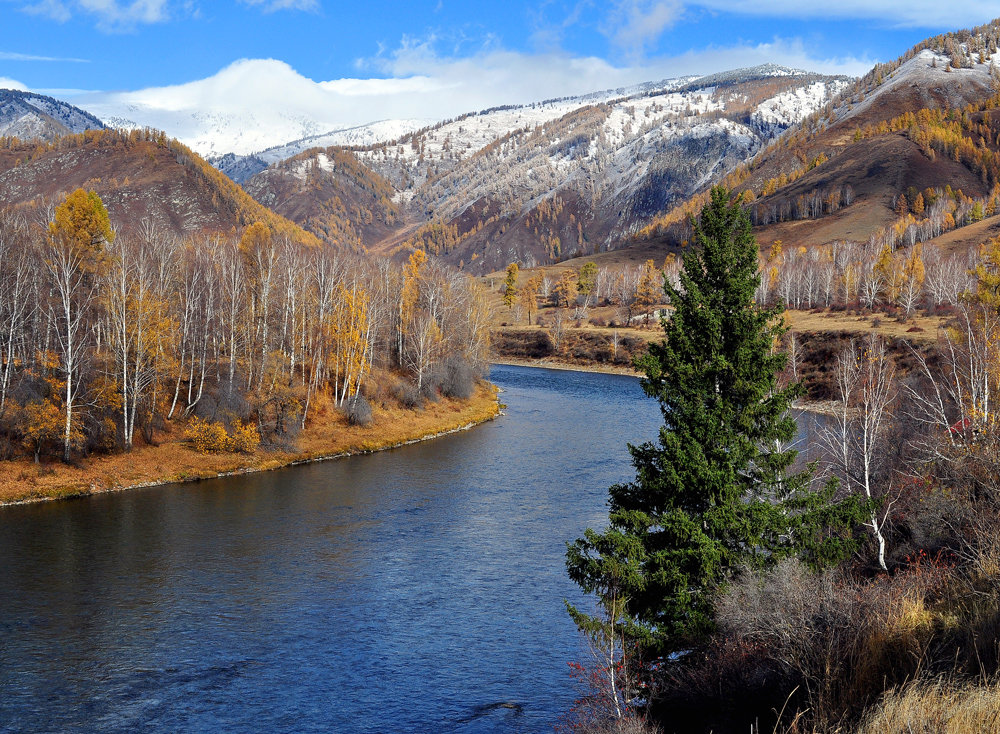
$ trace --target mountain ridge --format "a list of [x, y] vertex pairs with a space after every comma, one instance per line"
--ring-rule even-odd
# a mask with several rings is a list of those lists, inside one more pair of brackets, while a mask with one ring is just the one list
[[[738, 165], [801, 118], [819, 108], [849, 83], [846, 78], [825, 76], [767, 65], [711, 76], [706, 86], [688, 77], [523, 105], [503, 105], [441, 121], [389, 142], [348, 148], [362, 163], [391, 184], [407, 225], [418, 224], [416, 236], [403, 242], [392, 236], [367, 246], [398, 251], [423, 244], [440, 259], [481, 272], [516, 259], [530, 265], [615, 247], [643, 215], [658, 210], [697, 185]], [[301, 201], [311, 193], [290, 180], [277, 184], [281, 174], [270, 172], [271, 184], [299, 199], [298, 210], [313, 208]], [[245, 180], [244, 184], [261, 202], [279, 198], [260, 179], [264, 171]], [[314, 168], [329, 149], [313, 150]]]
[[166, 233], [183, 239], [216, 234], [229, 234], [258, 221], [264, 222], [278, 235], [309, 244], [318, 244], [315, 236], [256, 202], [237, 185], [182, 144], [157, 131], [125, 131], [104, 129], [65, 136], [49, 143], [24, 142], [14, 138], [0, 139], [0, 207], [30, 213], [57, 202], [77, 188], [95, 191], [105, 204], [115, 226], [133, 228], [146, 221]]
[[81, 133], [89, 129], [105, 129], [104, 123], [93, 115], [66, 102], [48, 96], [26, 91], [7, 89], [0, 89], [0, 136], [7, 136], [27, 140], [38, 140], [51, 141], [68, 134]]
[[[771, 144], [729, 180], [730, 187], [748, 201], [763, 248], [776, 241], [787, 247], [829, 246], [843, 240], [880, 243], [876, 246], [932, 242], [944, 232], [957, 228], [947, 239], [947, 249], [975, 244], [975, 237], [963, 238], [959, 231], [993, 210], [1000, 195], [998, 153], [1000, 121], [992, 109], [1000, 86], [1000, 22], [996, 21], [979, 27], [928, 38], [892, 61], [875, 67], [779, 142]], [[697, 196], [656, 217], [639, 233], [641, 241], [660, 241], [668, 247], [687, 238], [687, 218], [700, 207]]]

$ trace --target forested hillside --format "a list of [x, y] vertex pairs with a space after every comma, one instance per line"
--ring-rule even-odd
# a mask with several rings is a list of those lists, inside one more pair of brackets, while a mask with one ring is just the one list
[[[759, 238], [768, 248], [775, 241], [786, 246], [830, 245], [839, 240], [871, 244], [877, 254], [887, 243], [892, 248], [932, 240], [953, 229], [970, 225], [994, 214], [997, 195], [997, 131], [994, 122], [997, 45], [1000, 29], [996, 23], [929, 39], [909, 50], [896, 61], [879, 65], [857, 82], [725, 180], [750, 205]], [[656, 218], [640, 232], [639, 238], [678, 243], [688, 238], [688, 216], [704, 198], [697, 197]], [[965, 245], [983, 241], [975, 234]]]
[[254, 176], [244, 184], [245, 190], [259, 202], [292, 221], [296, 222], [323, 241], [357, 249], [375, 244], [390, 236], [401, 224], [402, 214], [394, 199], [396, 192], [387, 181], [361, 164], [353, 153], [340, 148], [329, 148], [324, 150], [311, 150], [276, 164]]
[[158, 131], [130, 131], [100, 130], [65, 136], [49, 143], [23, 141], [13, 138], [0, 139], [0, 206], [22, 211], [29, 217], [46, 218], [48, 205], [73, 190], [82, 187], [96, 192], [103, 200], [114, 220], [134, 226], [145, 218], [169, 234], [184, 236], [207, 232], [229, 233], [257, 221], [264, 221], [275, 231], [301, 242], [316, 244], [317, 240], [294, 224], [257, 203], [238, 186], [181, 144]]

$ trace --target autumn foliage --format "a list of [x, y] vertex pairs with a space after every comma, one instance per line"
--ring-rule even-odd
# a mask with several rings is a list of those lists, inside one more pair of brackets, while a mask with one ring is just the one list
[[[154, 443], [177, 422], [196, 451], [252, 454], [262, 447], [290, 450], [316, 407], [331, 405], [342, 410], [364, 404], [373, 372], [395, 372], [430, 397], [438, 395], [455, 359], [479, 375], [487, 356], [489, 312], [482, 292], [470, 278], [438, 268], [417, 252], [405, 269], [388, 260], [360, 257], [314, 241], [302, 241], [268, 219], [254, 221], [231, 237], [205, 236], [180, 241], [147, 220], [116, 230], [99, 196], [80, 188], [53, 207], [49, 221], [38, 227], [17, 213], [0, 211], [0, 456], [60, 456], [64, 459]], [[122, 144], [161, 145], [140, 137]]]
[[231, 452], [248, 454], [252, 454], [259, 448], [261, 441], [260, 433], [254, 424], [247, 422], [235, 421], [229, 431], [223, 422], [203, 420], [195, 416], [189, 422], [185, 432], [185, 436], [196, 451], [207, 453]]

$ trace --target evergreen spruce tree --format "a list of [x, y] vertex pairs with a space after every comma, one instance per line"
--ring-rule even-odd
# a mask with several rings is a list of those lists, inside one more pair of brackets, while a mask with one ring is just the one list
[[664, 323], [665, 337], [636, 364], [645, 373], [644, 392], [660, 401], [664, 422], [657, 442], [630, 447], [636, 480], [609, 488], [610, 525], [603, 533], [588, 529], [584, 537], [569, 545], [567, 559], [569, 576], [587, 592], [597, 594], [604, 618], [589, 617], [569, 607], [580, 628], [596, 634], [610, 623], [640, 644], [647, 656], [664, 655], [687, 648], [713, 629], [713, 596], [738, 568], [764, 568], [797, 553], [814, 566], [837, 560], [851, 547], [846, 529], [861, 512], [856, 500], [832, 502], [834, 486], [811, 490], [811, 471], [789, 473], [797, 453], [786, 448], [797, 430], [788, 410], [800, 387], [779, 387], [777, 377], [787, 357], [775, 348], [784, 330], [780, 307], [765, 309], [753, 303], [758, 283], [758, 250], [746, 212], [722, 188], [715, 188], [695, 227], [692, 250], [685, 254], [679, 289], [663, 285], [673, 312]]

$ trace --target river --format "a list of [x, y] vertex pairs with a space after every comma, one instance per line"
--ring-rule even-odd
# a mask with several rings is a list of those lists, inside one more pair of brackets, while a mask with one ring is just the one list
[[69, 732], [200, 731], [472, 733], [550, 731], [563, 720], [577, 693], [566, 663], [587, 657], [564, 607], [564, 599], [586, 603], [564, 573], [565, 542], [606, 521], [606, 487], [632, 477], [625, 443], [654, 438], [661, 415], [634, 378], [496, 365], [490, 378], [504, 390], [505, 416], [472, 430], [395, 450], [266, 473], [0, 509], [0, 730]]

